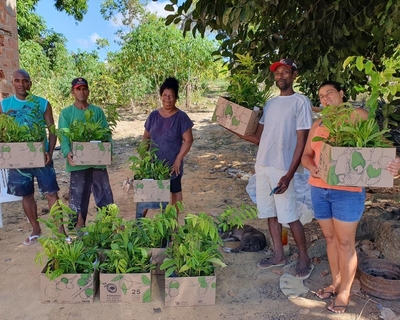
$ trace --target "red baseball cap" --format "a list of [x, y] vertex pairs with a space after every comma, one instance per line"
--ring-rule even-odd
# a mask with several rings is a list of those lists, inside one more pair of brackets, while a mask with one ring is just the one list
[[293, 71], [297, 70], [297, 66], [292, 59], [282, 59], [278, 62], [274, 62], [270, 67], [270, 71], [275, 72], [278, 67], [281, 66], [287, 67], [292, 69]]

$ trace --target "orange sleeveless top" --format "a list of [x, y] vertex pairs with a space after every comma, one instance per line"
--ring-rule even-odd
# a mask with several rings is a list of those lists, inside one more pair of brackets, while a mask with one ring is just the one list
[[[336, 186], [329, 185], [321, 179], [310, 176], [309, 180], [309, 184], [313, 186], [327, 189], [331, 189], [347, 191], [356, 192], [361, 192], [363, 188], [359, 187]], [[319, 164], [320, 154], [322, 146], [322, 141], [317, 141], [319, 142], [311, 142], [311, 147], [314, 152], [315, 152], [314, 161], [318, 168]], [[323, 138], [328, 137], [328, 132], [326, 128], [322, 126], [322, 122], [316, 129], [314, 132], [314, 136], [312, 138], [316, 136], [325, 137]]]

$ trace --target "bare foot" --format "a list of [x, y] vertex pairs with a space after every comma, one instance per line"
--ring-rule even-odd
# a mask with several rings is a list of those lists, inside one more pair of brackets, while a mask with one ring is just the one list
[[314, 264], [310, 264], [310, 260], [308, 258], [308, 263], [306, 263], [303, 261], [299, 261], [296, 268], [296, 278], [304, 280], [305, 279], [309, 278], [314, 268]]

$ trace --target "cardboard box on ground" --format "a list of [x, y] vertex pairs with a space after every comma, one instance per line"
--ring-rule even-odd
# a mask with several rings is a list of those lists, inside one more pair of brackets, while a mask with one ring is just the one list
[[100, 302], [109, 302], [114, 303], [125, 302], [134, 303], [151, 302], [151, 273], [125, 274], [108, 274], [100, 272], [99, 290]]
[[396, 156], [396, 148], [366, 148], [344, 147], [333, 147], [323, 142], [319, 164], [319, 170], [321, 178], [327, 183], [331, 185], [365, 187], [393, 187], [394, 177], [386, 168], [387, 163], [394, 160]]
[[111, 165], [111, 142], [90, 141], [92, 142], [72, 142], [72, 147], [73, 157], [76, 165]]
[[261, 110], [253, 110], [246, 108], [234, 103], [223, 97], [219, 97], [213, 116], [212, 121], [217, 123], [222, 126], [241, 135], [252, 135], [256, 132], [261, 114]]
[[10, 169], [45, 167], [45, 148], [44, 141], [41, 142], [12, 142], [0, 143], [0, 168]]
[[216, 291], [216, 276], [201, 276], [197, 277], [173, 277], [165, 278], [165, 306], [168, 307], [197, 306], [204, 305], [215, 305]]
[[170, 180], [160, 180], [146, 179], [144, 180], [134, 180], [133, 182], [134, 198], [134, 202], [169, 202], [170, 198]]
[[98, 285], [98, 271], [96, 271], [92, 274], [62, 274], [54, 280], [51, 280], [46, 276], [47, 264], [42, 271], [40, 277], [40, 295], [42, 303], [92, 303], [96, 294]]

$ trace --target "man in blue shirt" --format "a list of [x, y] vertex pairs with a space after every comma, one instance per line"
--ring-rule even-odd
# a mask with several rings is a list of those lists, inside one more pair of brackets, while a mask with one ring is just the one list
[[[46, 144], [46, 156], [45, 167], [40, 168], [20, 169], [9, 169], [8, 189], [8, 193], [18, 196], [22, 196], [22, 201], [23, 209], [32, 227], [32, 232], [22, 244], [29, 246], [37, 242], [41, 234], [41, 229], [38, 221], [37, 208], [37, 204], [34, 195], [34, 178], [36, 177], [40, 191], [45, 194], [50, 209], [58, 199], [58, 195], [59, 187], [57, 183], [52, 157], [56, 141], [56, 136], [49, 132]], [[29, 74], [24, 70], [15, 70], [13, 74], [12, 86], [14, 87], [15, 95], [0, 101], [0, 112], [14, 117], [19, 124], [29, 126], [33, 124], [32, 114], [35, 108], [39, 105], [39, 111], [49, 129], [54, 123], [52, 108], [50, 104], [46, 99], [32, 95], [32, 99], [27, 100], [32, 84]], [[63, 225], [60, 225], [59, 232], [65, 233]]]

